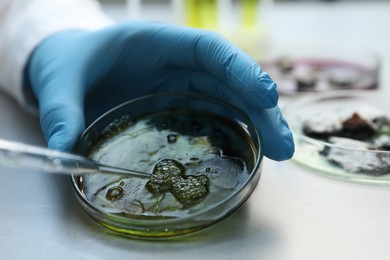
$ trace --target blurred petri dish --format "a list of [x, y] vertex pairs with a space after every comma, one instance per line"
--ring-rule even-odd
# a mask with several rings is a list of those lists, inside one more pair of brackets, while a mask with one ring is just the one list
[[295, 161], [314, 170], [314, 172], [328, 176], [351, 181], [378, 184], [390, 184], [390, 108], [388, 104], [390, 96], [377, 91], [334, 91], [320, 94], [308, 94], [285, 106], [283, 110], [294, 136], [296, 147], [296, 151], [293, 157]]
[[278, 85], [278, 89], [281, 94], [287, 95], [291, 95], [312, 92], [321, 92], [339, 90], [370, 90], [379, 88], [380, 57], [374, 52], [353, 49], [349, 48], [343, 49], [331, 47], [321, 47], [316, 45], [316, 47], [306, 47], [302, 46], [298, 47], [289, 47], [271, 51], [259, 61], [262, 67], [273, 79]]
[[94, 175], [72, 176], [72, 184], [77, 197], [84, 210], [95, 220], [103, 226], [120, 234], [143, 239], [159, 239], [187, 235], [210, 226], [227, 217], [246, 201], [255, 188], [260, 178], [262, 166], [262, 150], [260, 137], [246, 114], [227, 103], [210, 97], [192, 94], [157, 94], [133, 100], [119, 106], [106, 113], [89, 126], [80, 139], [75, 149], [75, 153], [85, 155], [95, 161], [113, 166], [132, 169], [151, 173], [151, 178], [147, 179], [119, 176], [111, 176], [100, 174]]

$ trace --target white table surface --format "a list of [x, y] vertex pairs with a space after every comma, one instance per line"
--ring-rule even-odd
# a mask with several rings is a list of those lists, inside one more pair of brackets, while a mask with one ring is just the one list
[[[0, 168], [0, 259], [138, 259], [277, 259], [390, 259], [390, 187], [345, 182], [325, 177], [290, 161], [278, 163], [267, 159], [259, 185], [245, 205], [225, 220], [204, 231], [176, 241], [162, 242], [143, 241], [114, 236], [91, 220], [84, 212], [74, 196], [68, 177], [47, 175], [36, 172], [4, 169]], [[324, 5], [314, 4], [276, 4], [270, 19], [272, 31], [269, 36], [274, 43], [336, 41], [343, 45], [358, 43], [363, 46], [372, 48], [382, 55], [384, 64], [381, 77], [382, 91], [386, 92], [390, 85], [390, 32], [390, 3], [368, 4], [341, 4]], [[9, 97], [0, 94], [0, 138], [39, 145], [45, 145], [37, 119], [21, 110]], [[107, 6], [108, 13], [121, 19], [115, 6]], [[282, 98], [282, 103], [290, 101]]]

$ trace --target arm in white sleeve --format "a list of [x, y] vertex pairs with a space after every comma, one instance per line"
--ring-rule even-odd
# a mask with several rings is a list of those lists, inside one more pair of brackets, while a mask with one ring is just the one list
[[23, 70], [29, 56], [37, 45], [46, 37], [55, 32], [67, 29], [97, 29], [112, 24], [112, 20], [107, 17], [102, 11], [99, 4], [95, 1], [91, 0], [0, 0], [0, 87], [8, 94], [13, 97], [24, 107], [28, 108], [28, 94], [23, 92]]

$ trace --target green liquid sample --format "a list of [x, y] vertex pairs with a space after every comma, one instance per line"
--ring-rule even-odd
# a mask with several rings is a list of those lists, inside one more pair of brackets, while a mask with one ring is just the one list
[[118, 167], [132, 169], [151, 173], [151, 178], [145, 179], [122, 176], [111, 176], [102, 174], [84, 175], [81, 188], [88, 199], [95, 207], [109, 213], [128, 216], [134, 218], [168, 218], [181, 217], [214, 207], [237, 191], [249, 179], [257, 154], [247, 132], [236, 122], [220, 117], [212, 116], [205, 112], [187, 112], [163, 112], [159, 114], [148, 115], [133, 121], [121, 119], [106, 129], [101, 139], [95, 144], [91, 148], [88, 156], [94, 161]]
[[242, 19], [243, 30], [253, 31], [257, 29], [257, 21], [258, 17], [257, 17], [259, 12], [257, 11], [260, 0], [241, 0], [242, 10], [242, 15], [241, 13]]
[[185, 0], [186, 14], [186, 24], [191, 27], [209, 29], [217, 29], [217, 0]]

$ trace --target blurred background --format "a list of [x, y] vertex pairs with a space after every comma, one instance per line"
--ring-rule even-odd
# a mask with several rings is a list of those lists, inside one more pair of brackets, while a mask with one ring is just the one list
[[[390, 22], [390, 1], [384, 0], [114, 0], [100, 0], [107, 14], [119, 22], [131, 19], [145, 19], [213, 30], [221, 33], [258, 60], [277, 81], [280, 91], [288, 93], [299, 91], [299, 83], [293, 83], [285, 80], [285, 72], [294, 59], [310, 58], [319, 60], [336, 58], [352, 66], [343, 70], [338, 69], [336, 87], [361, 88], [363, 87], [344, 83], [356, 81], [354, 74], [361, 74], [362, 70], [369, 71], [370, 77], [376, 77], [377, 82], [369, 84], [362, 88], [379, 89], [390, 84], [390, 71], [388, 63], [390, 59], [390, 37], [387, 26]], [[313, 72], [306, 75], [298, 75], [303, 78], [305, 90], [314, 90], [310, 84]], [[322, 84], [316, 90], [328, 88]], [[353, 71], [352, 67], [362, 69]], [[281, 61], [282, 57], [289, 58]]]
[[363, 61], [351, 61], [361, 63], [366, 59], [368, 70], [376, 70], [378, 78], [378, 87], [390, 84], [388, 62], [390, 58], [390, 34], [387, 27], [390, 22], [390, 1], [382, 0], [100, 0], [106, 12], [117, 21], [123, 21], [131, 19], [145, 19], [214, 30], [221, 33], [258, 60], [260, 64], [268, 64], [270, 60], [283, 56], [302, 54], [309, 51], [311, 56], [327, 53], [334, 56], [343, 52], [348, 60], [351, 56], [362, 57]]

